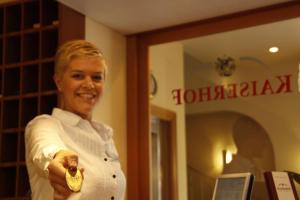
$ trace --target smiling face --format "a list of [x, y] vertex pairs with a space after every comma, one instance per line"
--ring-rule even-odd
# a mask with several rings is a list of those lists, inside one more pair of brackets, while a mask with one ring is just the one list
[[92, 111], [95, 105], [99, 100], [102, 95], [104, 83], [105, 75], [105, 64], [103, 60], [99, 58], [88, 57], [86, 58], [76, 58], [72, 60], [61, 75], [55, 75], [55, 81], [58, 89], [61, 94], [62, 105], [61, 108], [68, 111], [72, 112], [82, 117], [82, 118], [90, 120], [91, 118]]

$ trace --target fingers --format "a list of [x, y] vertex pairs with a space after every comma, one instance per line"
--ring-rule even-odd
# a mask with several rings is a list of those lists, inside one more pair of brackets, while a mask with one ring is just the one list
[[76, 172], [77, 170], [78, 160], [78, 156], [76, 155], [68, 155], [64, 157], [65, 161], [65, 167], [73, 172]]
[[60, 192], [54, 191], [54, 196], [53, 194], [54, 200], [66, 200], [67, 199], [69, 195], [68, 196], [58, 193]]
[[66, 188], [67, 189], [68, 187], [64, 177], [63, 180], [61, 177], [54, 175], [49, 175], [48, 179], [49, 179], [51, 185], [59, 185]]
[[81, 168], [80, 170], [82, 177], [83, 180], [84, 178], [84, 168]]
[[54, 191], [63, 196], [67, 197], [72, 193], [69, 189], [58, 184], [53, 184], [52, 186], [54, 189]]
[[[78, 157], [75, 152], [64, 150], [57, 152], [53, 160], [49, 162], [48, 168], [49, 174], [48, 178], [50, 183], [54, 190], [54, 200], [64, 200], [68, 198], [72, 192], [69, 188], [67, 184], [65, 176], [66, 174], [66, 170], [69, 170], [72, 174], [72, 172], [76, 173], [78, 164]], [[83, 176], [83, 169], [81, 169], [81, 173]]]
[[58, 200], [62, 200], [67, 198], [71, 193], [71, 191], [67, 185], [65, 178], [65, 174], [66, 170], [60, 162], [56, 160], [52, 160], [49, 165], [48, 167], [49, 173], [48, 179], [50, 183], [54, 190], [54, 199]]
[[62, 150], [55, 154], [55, 156], [54, 159], [58, 161], [66, 168], [72, 170], [77, 170], [78, 161], [78, 157], [77, 154], [71, 151], [66, 150]]
[[63, 177], [65, 176], [65, 172], [66, 170], [63, 166], [63, 164], [56, 160], [52, 160], [49, 164], [48, 166], [49, 176], [54, 175], [54, 176]]

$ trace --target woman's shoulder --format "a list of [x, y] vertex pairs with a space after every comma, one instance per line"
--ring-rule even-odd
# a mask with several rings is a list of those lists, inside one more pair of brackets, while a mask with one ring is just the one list
[[57, 119], [52, 116], [48, 114], [41, 114], [43, 115], [39, 115], [35, 117], [30, 121], [27, 124], [26, 128], [33, 126], [36, 126], [47, 127], [51, 125], [58, 125], [58, 123], [59, 123]]

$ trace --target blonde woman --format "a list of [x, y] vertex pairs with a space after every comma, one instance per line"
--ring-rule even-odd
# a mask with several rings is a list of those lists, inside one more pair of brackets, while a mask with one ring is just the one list
[[112, 137], [113, 133], [111, 128], [106, 125], [92, 121], [92, 113], [93, 109], [100, 99], [102, 95], [107, 73], [107, 68], [102, 54], [96, 46], [84, 40], [76, 40], [65, 43], [58, 49], [55, 59], [55, 71], [54, 78], [60, 97], [61, 102], [59, 108], [54, 108], [51, 115], [41, 115], [36, 117], [28, 123], [25, 132], [26, 154], [26, 160], [33, 200], [62, 200], [66, 199], [75, 200], [123, 200], [125, 191], [125, 178], [120, 166], [119, 158]]

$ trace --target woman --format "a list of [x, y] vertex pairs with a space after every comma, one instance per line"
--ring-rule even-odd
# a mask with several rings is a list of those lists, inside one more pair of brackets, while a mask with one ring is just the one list
[[[66, 199], [75, 200], [89, 200], [124, 199], [125, 187], [125, 178], [120, 166], [118, 155], [112, 137], [112, 129], [104, 124], [93, 122], [91, 118], [93, 109], [96, 104], [102, 95], [107, 72], [107, 68], [101, 52], [92, 44], [83, 40], [76, 40], [65, 43], [58, 49], [55, 59], [55, 72], [54, 79], [60, 95], [60, 107], [53, 109], [52, 115], [42, 115], [38, 116], [28, 123], [25, 132], [26, 154], [26, 161], [32, 193], [32, 200], [62, 200]], [[83, 181], [79, 180], [76, 191], [72, 186], [70, 179], [74, 177], [76, 173]]]

